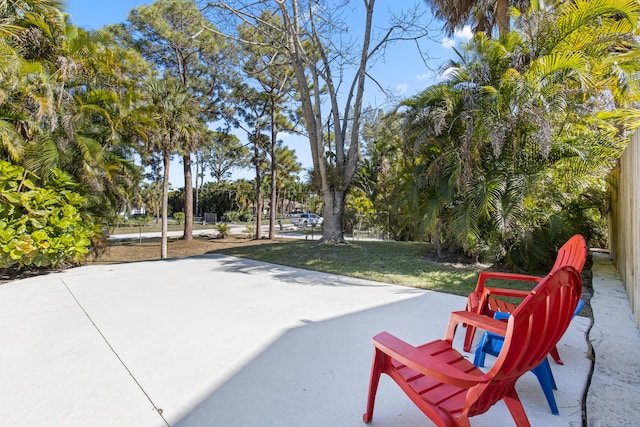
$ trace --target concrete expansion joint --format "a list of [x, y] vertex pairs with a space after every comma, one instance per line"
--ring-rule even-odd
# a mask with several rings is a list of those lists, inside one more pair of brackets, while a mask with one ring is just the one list
[[582, 398], [582, 427], [588, 427], [588, 415], [589, 417], [587, 401], [592, 380], [595, 370], [596, 355], [595, 350], [590, 334], [592, 329], [594, 325], [594, 320], [592, 315], [591, 321], [587, 330], [585, 333], [585, 338], [587, 345], [587, 357], [590, 361], [590, 369], [587, 377], [583, 395]]
[[113, 354], [142, 392], [151, 404], [155, 412], [156, 411], [166, 426], [170, 427], [169, 423], [163, 415], [163, 409], [158, 407], [141, 384], [137, 379], [117, 352], [81, 303], [64, 280], [61, 277], [60, 280], [67, 291], [90, 322]]

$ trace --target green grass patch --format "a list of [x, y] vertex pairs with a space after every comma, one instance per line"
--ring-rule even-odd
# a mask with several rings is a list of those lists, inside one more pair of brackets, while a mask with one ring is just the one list
[[[162, 230], [161, 223], [155, 223], [155, 221], [147, 224], [132, 222], [126, 225], [111, 226], [109, 231], [111, 235], [126, 234], [141, 232], [159, 232]], [[167, 226], [168, 231], [180, 231], [184, 230], [184, 224], [168, 223]], [[193, 223], [193, 230], [214, 229], [215, 225], [211, 224], [203, 225], [200, 223]]]
[[[258, 246], [249, 246], [226, 249], [218, 251], [230, 255], [258, 260], [277, 264], [401, 285], [450, 293], [465, 296], [475, 289], [477, 275], [483, 266], [472, 264], [455, 264], [440, 262], [431, 258], [433, 251], [431, 244], [415, 242], [361, 241], [351, 242], [347, 245], [327, 245], [305, 240], [296, 240]], [[501, 281], [492, 285], [503, 287], [512, 287], [518, 289], [530, 289], [526, 283]]]

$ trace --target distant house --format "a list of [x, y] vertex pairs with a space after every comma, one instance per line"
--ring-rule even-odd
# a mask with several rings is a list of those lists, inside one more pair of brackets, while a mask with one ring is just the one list
[[138, 208], [132, 208], [127, 212], [128, 211], [123, 211], [119, 212], [119, 216], [123, 218], [130, 218], [134, 217], [145, 216], [147, 215], [146, 209], [145, 207], [142, 207]]
[[132, 208], [130, 212], [130, 216], [137, 216], [146, 215], [146, 209], [145, 207], [142, 207], [138, 208]]

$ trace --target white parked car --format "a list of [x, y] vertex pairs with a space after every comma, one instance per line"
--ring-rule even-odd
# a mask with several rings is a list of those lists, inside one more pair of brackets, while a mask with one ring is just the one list
[[305, 213], [295, 218], [291, 218], [291, 223], [301, 228], [309, 226], [316, 226], [320, 225], [324, 221], [322, 217], [316, 214], [310, 213]]

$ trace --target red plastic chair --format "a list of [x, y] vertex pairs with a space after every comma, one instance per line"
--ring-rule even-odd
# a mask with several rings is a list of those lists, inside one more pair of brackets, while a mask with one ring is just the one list
[[[515, 280], [537, 282], [543, 279], [537, 276], [510, 273], [494, 272], [480, 272], [475, 290], [469, 295], [466, 310], [491, 317], [497, 312], [512, 313], [517, 305], [496, 297], [508, 297], [525, 298], [530, 292], [528, 291], [490, 287], [485, 286], [486, 280], [491, 279]], [[573, 267], [580, 273], [586, 261], [587, 247], [583, 236], [577, 234], [572, 237], [559, 249], [555, 263], [551, 271], [559, 267], [568, 265]], [[476, 327], [468, 324], [463, 347], [464, 351], [470, 351], [473, 341]], [[557, 364], [563, 364], [555, 346], [549, 353]]]
[[[551, 349], [560, 339], [568, 327], [581, 294], [582, 284], [580, 275], [571, 265], [555, 270], [542, 280], [514, 311], [506, 322], [500, 321], [468, 311], [455, 312], [451, 314], [445, 338], [415, 347], [386, 332], [377, 335], [372, 339], [375, 348], [368, 394], [367, 409], [362, 419], [367, 423], [372, 419], [376, 394], [381, 374], [388, 374], [427, 417], [439, 426], [469, 426], [469, 418], [484, 413], [500, 400], [504, 401], [518, 426], [530, 426], [529, 421], [515, 389], [515, 384], [518, 378], [541, 363]], [[505, 337], [502, 351], [493, 367], [485, 374], [451, 346], [458, 323], [464, 323], [496, 333]]]
[[[545, 358], [542, 363], [531, 371], [537, 378], [553, 415], [559, 415], [559, 411], [554, 397], [553, 390], [557, 390], [557, 388], [553, 374], [547, 358]], [[504, 337], [491, 332], [485, 331], [480, 340], [475, 352], [474, 365], [478, 367], [484, 367], [486, 353], [494, 356], [498, 356], [502, 348]], [[502, 320], [506, 319], [511, 315], [507, 313], [496, 313], [493, 319]], [[583, 301], [580, 300], [573, 315], [574, 318], [580, 312], [583, 307]]]

